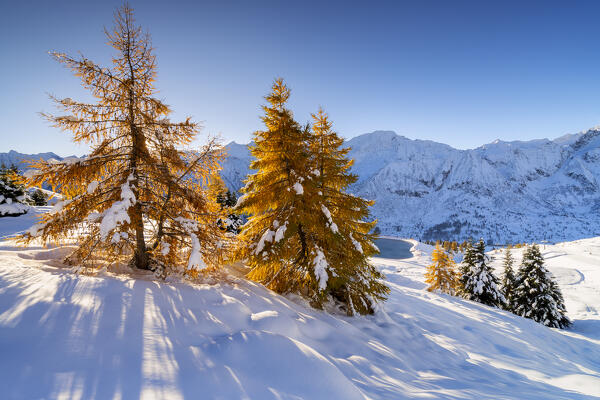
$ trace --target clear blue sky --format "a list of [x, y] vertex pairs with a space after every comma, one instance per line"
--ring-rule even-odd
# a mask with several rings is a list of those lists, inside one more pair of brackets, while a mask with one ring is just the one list
[[[220, 134], [225, 141], [249, 142], [252, 132], [261, 128], [260, 107], [274, 77], [283, 76], [293, 90], [291, 105], [299, 122], [306, 122], [320, 104], [330, 113], [337, 130], [346, 138], [375, 130], [393, 130], [410, 138], [429, 139], [446, 143], [458, 148], [472, 148], [496, 139], [521, 140], [558, 136], [600, 124], [600, 2], [498, 1], [331, 2], [327, 1], [132, 1], [138, 23], [150, 31], [157, 54], [159, 96], [175, 109], [174, 120], [189, 115], [204, 125], [203, 133]], [[107, 62], [112, 50], [106, 45], [102, 27], [112, 25], [112, 13], [121, 1], [26, 1], [4, 2], [0, 16], [0, 80], [1, 152], [13, 149], [23, 152], [53, 151], [61, 155], [86, 153], [87, 149], [72, 144], [69, 135], [51, 127], [36, 114], [40, 111], [55, 111], [46, 94], [83, 99], [87, 98], [76, 77], [46, 55], [49, 49], [75, 54], [80, 51], [97, 62]]]

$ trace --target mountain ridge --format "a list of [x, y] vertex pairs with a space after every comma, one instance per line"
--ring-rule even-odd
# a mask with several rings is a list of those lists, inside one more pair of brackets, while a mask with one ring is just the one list
[[[348, 156], [355, 160], [352, 170], [360, 179], [349, 189], [353, 193], [375, 201], [372, 212], [382, 233], [426, 240], [459, 240], [482, 237], [491, 242], [502, 243], [528, 241], [560, 241], [600, 235], [600, 219], [597, 212], [600, 208], [600, 127], [595, 127], [587, 131], [564, 135], [555, 139], [537, 139], [525, 141], [496, 141], [471, 149], [456, 149], [449, 145], [428, 140], [410, 139], [391, 131], [378, 130], [346, 140], [345, 145], [352, 148]], [[236, 149], [236, 154], [225, 159], [222, 175], [230, 190], [238, 190], [242, 185], [242, 179], [249, 171], [250, 154], [243, 158], [239, 150], [243, 145], [233, 142], [226, 145]]]
[[[383, 234], [427, 240], [460, 240], [482, 237], [490, 242], [507, 243], [538, 241], [565, 241], [600, 235], [600, 126], [587, 131], [564, 135], [555, 139], [537, 139], [525, 141], [507, 141], [497, 140], [472, 149], [456, 149], [449, 145], [429, 140], [411, 139], [391, 131], [379, 130], [346, 140], [345, 145], [352, 148], [348, 156], [355, 160], [351, 171], [358, 175], [358, 181], [349, 188], [352, 193], [376, 201], [371, 212]], [[243, 185], [243, 180], [251, 171], [249, 165], [252, 158], [248, 146], [232, 141], [225, 146], [227, 155], [222, 165], [221, 177], [231, 190], [238, 191]], [[65, 159], [53, 153], [42, 153], [31, 155], [11, 151], [0, 155], [0, 162], [10, 159], [48, 158]]]

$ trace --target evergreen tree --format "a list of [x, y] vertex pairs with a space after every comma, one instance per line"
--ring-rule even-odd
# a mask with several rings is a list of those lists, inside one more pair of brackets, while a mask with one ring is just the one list
[[225, 205], [230, 208], [234, 208], [237, 203], [237, 197], [236, 193], [230, 190], [227, 190], [227, 192], [225, 196]]
[[30, 195], [30, 199], [33, 205], [38, 206], [43, 206], [47, 205], [47, 202], [48, 196], [43, 192], [39, 189], [37, 189]]
[[505, 249], [505, 255], [503, 263], [504, 271], [504, 275], [502, 279], [502, 291], [506, 301], [504, 307], [508, 311], [513, 312], [514, 300], [514, 291], [516, 282], [516, 278], [513, 270], [514, 260], [512, 256], [510, 246]]
[[251, 217], [244, 226], [240, 236], [244, 245], [240, 253], [251, 269], [249, 277], [280, 293], [292, 292], [299, 293], [311, 299], [314, 306], [321, 307], [329, 294], [345, 302], [348, 315], [356, 312], [364, 314], [372, 311], [372, 300], [382, 300], [388, 289], [377, 280], [382, 276], [367, 261], [367, 257], [376, 251], [369, 234], [374, 224], [361, 222], [368, 214], [366, 201], [344, 193], [343, 189], [355, 178], [347, 173], [348, 162], [345, 158], [346, 150], [340, 152], [337, 139], [329, 136], [322, 138], [323, 143], [330, 141], [336, 147], [328, 149], [335, 155], [325, 157], [315, 150], [319, 134], [328, 134], [325, 129], [312, 135], [308, 128], [299, 125], [286, 105], [290, 92], [280, 78], [273, 85], [271, 94], [265, 98], [269, 104], [263, 107], [266, 130], [256, 132], [251, 152], [256, 159], [250, 167], [258, 172], [249, 176], [242, 191], [244, 195], [239, 201], [239, 210]]
[[455, 263], [450, 254], [438, 245], [432, 253], [432, 264], [427, 269], [425, 276], [425, 282], [429, 284], [428, 291], [440, 290], [441, 292], [453, 295], [455, 294], [458, 281], [455, 269]]
[[236, 194], [228, 189], [224, 190], [219, 190], [216, 201], [220, 206], [223, 213], [226, 217], [218, 220], [219, 227], [230, 233], [238, 234], [243, 224], [242, 216], [235, 211], [234, 208], [237, 202], [237, 198]]
[[561, 291], [548, 270], [544, 267], [544, 260], [538, 246], [534, 244], [524, 251], [522, 263], [517, 273], [516, 282], [513, 297], [513, 312], [518, 315], [532, 319], [549, 327], [566, 328], [571, 324], [567, 316]]
[[226, 198], [225, 194], [222, 190], [218, 190], [216, 198], [216, 201], [223, 209], [226, 205]]
[[31, 166], [38, 171], [26, 180], [29, 186], [39, 186], [46, 182], [66, 198], [50, 213], [43, 215], [39, 225], [23, 237], [25, 243], [38, 237], [45, 241], [59, 242], [74, 234], [81, 235], [79, 247], [67, 260], [84, 266], [97, 267], [100, 259], [104, 262], [129, 261], [132, 266], [141, 269], [155, 269], [161, 277], [173, 271], [195, 277], [200, 269], [218, 264], [223, 246], [221, 233], [215, 222], [220, 216], [214, 194], [207, 189], [209, 181], [215, 180], [222, 149], [212, 139], [203, 149], [194, 152], [183, 149], [195, 139], [197, 127], [189, 118], [182, 122], [172, 122], [167, 118], [171, 112], [168, 106], [155, 97], [156, 64], [149, 36], [134, 24], [132, 9], [125, 5], [115, 13], [115, 25], [112, 31], [106, 31], [108, 42], [116, 51], [111, 68], [101, 67], [85, 57], [74, 58], [62, 53], [51, 53], [55, 59], [70, 68], [97, 100], [94, 104], [53, 97], [58, 107], [70, 113], [63, 116], [44, 114], [53, 125], [73, 133], [73, 141], [91, 146], [90, 155], [76, 162], [37, 162]]
[[482, 303], [491, 306], [499, 307], [503, 305], [505, 301], [504, 297], [498, 287], [498, 279], [494, 274], [492, 268], [487, 263], [487, 258], [485, 254], [485, 244], [482, 238], [474, 248], [472, 243], [468, 243], [465, 252], [464, 258], [460, 268], [460, 293], [464, 298]]
[[29, 210], [27, 203], [29, 199], [23, 185], [19, 181], [20, 179], [17, 167], [15, 166], [7, 167], [3, 165], [0, 168], [0, 217], [11, 216], [16, 216], [24, 214]]

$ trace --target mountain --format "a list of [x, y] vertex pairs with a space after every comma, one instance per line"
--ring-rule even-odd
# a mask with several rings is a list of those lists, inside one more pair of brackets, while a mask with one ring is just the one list
[[[352, 171], [360, 178], [350, 189], [353, 193], [375, 201], [372, 211], [383, 234], [427, 240], [461, 240], [480, 237], [498, 244], [547, 240], [551, 242], [571, 240], [600, 235], [600, 126], [584, 132], [566, 135], [553, 140], [546, 139], [508, 142], [498, 140], [475, 149], [459, 150], [447, 145], [431, 141], [409, 139], [392, 131], [377, 131], [352, 138], [345, 143], [352, 149], [348, 156], [355, 160]], [[243, 180], [251, 171], [249, 167], [252, 157], [247, 145], [231, 142], [226, 146], [227, 156], [223, 164], [222, 177], [228, 188], [238, 191], [243, 185]], [[54, 153], [43, 153], [31, 155], [11, 151], [0, 155], [0, 163], [20, 165], [21, 160], [35, 158], [65, 160]]]
[[[352, 193], [377, 201], [371, 210], [383, 234], [423, 239], [442, 239], [459, 240], [482, 237], [491, 242], [498, 243], [529, 241], [560, 241], [600, 235], [600, 127], [585, 132], [567, 135], [553, 140], [548, 139], [506, 142], [498, 140], [475, 149], [459, 150], [438, 142], [408, 139], [391, 131], [376, 131], [347, 140], [347, 146], [352, 148], [349, 157], [355, 160], [353, 170], [360, 178], [351, 188]], [[231, 155], [225, 160], [222, 175], [227, 185], [234, 190], [241, 188], [251, 157], [246, 146], [232, 142], [227, 147]]]
[[10, 166], [15, 165], [21, 170], [27, 167], [24, 161], [29, 160], [37, 160], [41, 158], [45, 160], [52, 159], [62, 160], [63, 158], [51, 152], [42, 153], [34, 154], [24, 154], [11, 150], [6, 153], [0, 153], [0, 165]]
[[225, 150], [227, 155], [221, 172], [221, 176], [227, 187], [234, 191], [238, 191], [243, 186], [243, 182], [250, 171], [249, 165], [252, 159], [248, 146], [244, 144], [239, 144], [234, 141], [225, 146]]

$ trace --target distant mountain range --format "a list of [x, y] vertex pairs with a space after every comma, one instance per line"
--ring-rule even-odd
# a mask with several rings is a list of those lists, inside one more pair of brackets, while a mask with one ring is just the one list
[[[421, 239], [438, 239], [461, 240], [481, 237], [493, 243], [509, 243], [547, 240], [553, 242], [600, 235], [600, 127], [585, 132], [567, 135], [554, 140], [543, 139], [539, 140], [506, 142], [498, 140], [475, 149], [459, 150], [438, 142], [408, 139], [391, 131], [377, 131], [352, 138], [345, 143], [352, 149], [348, 155], [355, 160], [353, 170], [360, 178], [351, 188], [352, 193], [377, 201], [371, 210], [383, 234]], [[249, 171], [249, 164], [252, 158], [247, 145], [231, 142], [226, 147], [228, 155], [223, 164], [222, 176], [229, 189], [238, 190]], [[53, 153], [26, 155], [12, 151], [8, 153], [0, 153], [0, 162], [9, 165], [26, 158], [63, 159]]]
[[0, 153], [0, 165], [3, 165], [7, 167], [13, 166], [17, 166], [19, 169], [23, 170], [26, 166], [25, 160], [35, 160], [42, 159], [46, 160], [51, 159], [62, 160], [63, 158], [51, 152], [42, 153], [34, 154], [26, 154], [20, 153], [13, 150], [6, 153]]
[[[412, 140], [390, 131], [377, 131], [352, 138], [345, 143], [352, 149], [348, 155], [355, 160], [353, 170], [360, 178], [351, 189], [352, 193], [377, 201], [371, 210], [383, 234], [434, 240], [439, 239], [461, 240], [481, 237], [493, 243], [512, 243], [524, 241], [560, 241], [600, 235], [600, 127], [585, 132], [567, 135], [554, 140], [538, 140], [505, 142], [499, 140], [472, 150], [459, 150], [434, 141]], [[249, 171], [248, 165], [251, 159], [247, 146], [233, 142], [226, 146], [229, 154], [223, 165], [222, 175], [229, 188], [236, 190], [242, 186], [242, 180]]]

